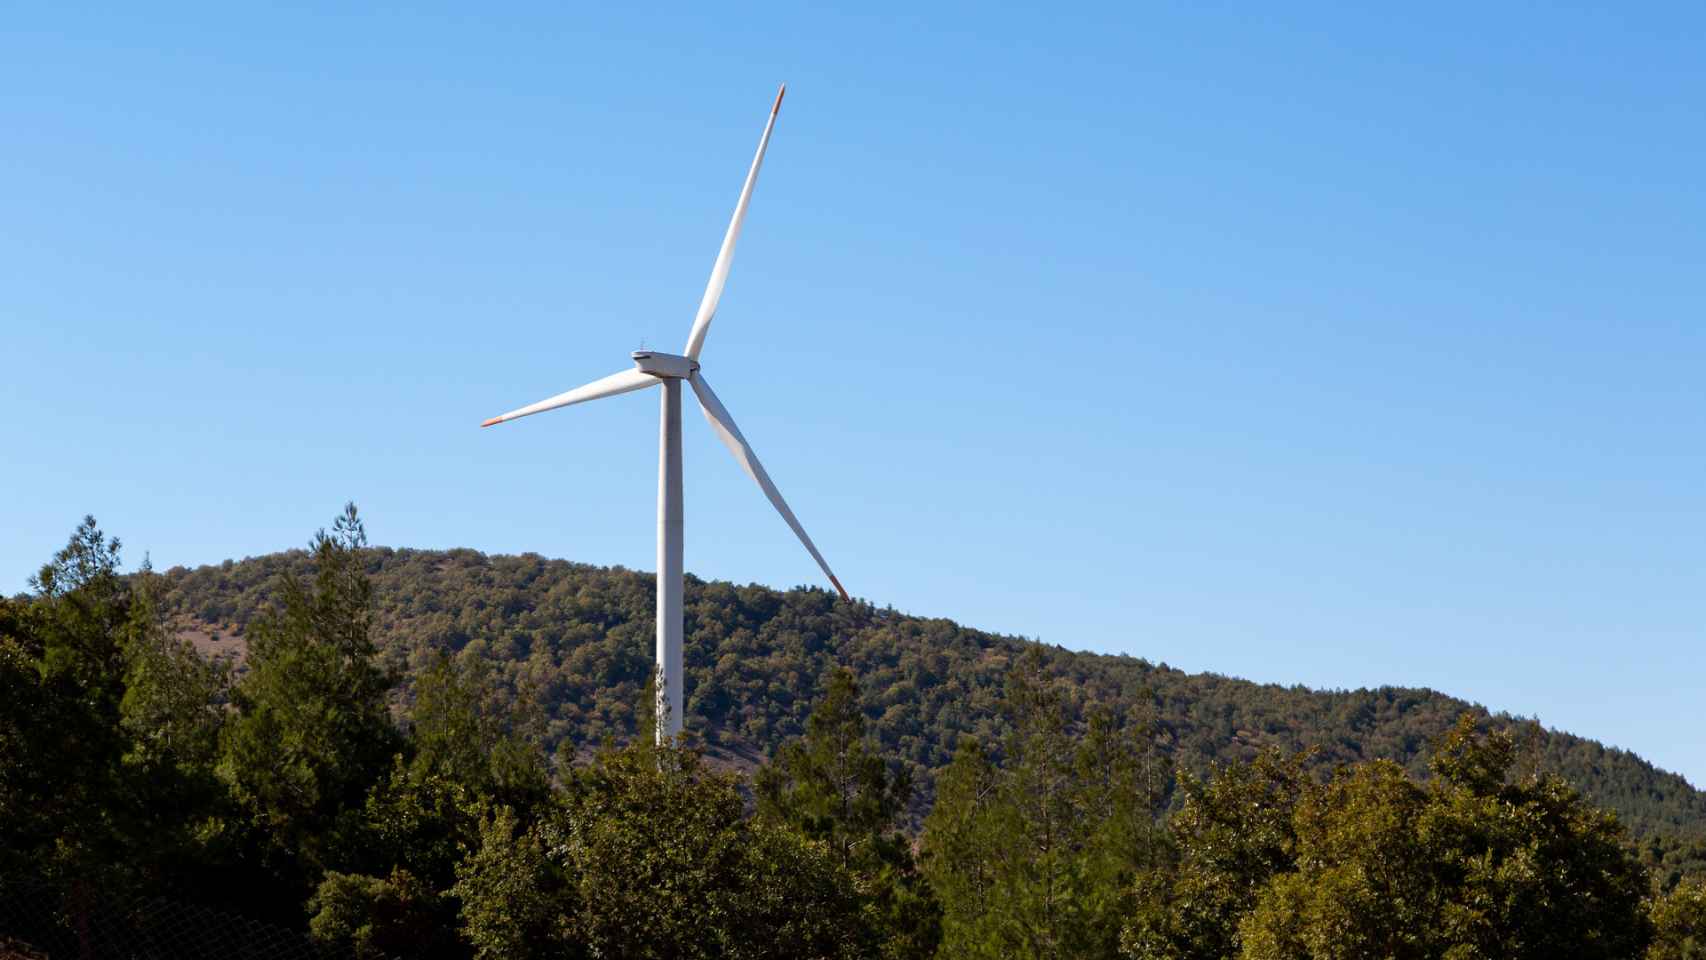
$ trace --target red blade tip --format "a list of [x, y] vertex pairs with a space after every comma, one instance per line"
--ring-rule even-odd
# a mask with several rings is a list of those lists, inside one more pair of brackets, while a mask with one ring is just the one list
[[503, 417], [495, 417], [486, 420], [479, 425], [483, 428], [503, 422]]
[[780, 88], [777, 96], [773, 105], [772, 112], [773, 117], [778, 112], [786, 90], [785, 82]]

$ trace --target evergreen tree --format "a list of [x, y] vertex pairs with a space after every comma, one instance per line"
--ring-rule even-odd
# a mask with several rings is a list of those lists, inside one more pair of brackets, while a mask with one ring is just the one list
[[961, 740], [952, 763], [938, 780], [936, 802], [924, 824], [922, 867], [943, 908], [941, 956], [952, 960], [1001, 957], [1001, 946], [984, 922], [994, 911], [1002, 841], [994, 812], [997, 801], [998, 770], [980, 743], [969, 737]]
[[[1007, 664], [1023, 655], [1026, 641], [860, 604], [842, 604], [822, 590], [781, 591], [687, 578], [686, 688], [692, 692], [687, 723], [720, 762], [770, 755], [782, 741], [802, 733], [811, 707], [832, 669], [845, 665], [859, 677], [863, 710], [881, 753], [916, 773], [914, 810], [925, 811], [961, 737], [971, 736], [999, 755], [1007, 729], [1001, 707]], [[502, 690], [535, 684], [547, 714], [546, 753], [565, 761], [608, 736], [628, 741], [650, 712], [637, 706], [639, 689], [650, 673], [655, 584], [649, 574], [525, 555], [376, 548], [366, 554], [375, 589], [375, 642], [416, 671], [429, 667], [441, 649], [493, 663]], [[1075, 726], [1101, 707], [1119, 714], [1153, 697], [1154, 742], [1179, 770], [1206, 777], [1213, 769], [1246, 762], [1262, 749], [1311, 750], [1310, 774], [1328, 777], [1336, 767], [1385, 757], [1424, 777], [1429, 747], [1470, 705], [1433, 691], [1393, 687], [1321, 692], [1187, 672], [1133, 657], [1049, 650], [1046, 672], [1066, 684]], [[1633, 754], [1557, 731], [1545, 731], [1531, 755], [1538, 768], [1566, 777], [1598, 805], [1613, 809], [1638, 838], [1706, 825], [1706, 794]], [[274, 602], [280, 572], [310, 576], [311, 559], [296, 551], [164, 574], [166, 614], [241, 642], [256, 613]], [[1671, 848], [1659, 877], [1668, 885], [1706, 860]], [[1487, 717], [1492, 727], [1529, 726], [1527, 720]]]
[[124, 652], [131, 607], [128, 586], [118, 572], [120, 543], [103, 535], [93, 517], [86, 517], [60, 551], [32, 579], [35, 595], [0, 605], [0, 834], [0, 868], [9, 874], [43, 878], [68, 889], [75, 900], [86, 901], [96, 889], [133, 880], [137, 866], [129, 855], [139, 831], [138, 814], [121, 767], [127, 743], [120, 722], [125, 673]]
[[[1077, 660], [1033, 646], [1003, 675], [1004, 649], [952, 627], [831, 602], [826, 595], [695, 584], [698, 628], [727, 633], [732, 647], [695, 691], [695, 707], [725, 717], [766, 695], [752, 719], [804, 734], [781, 744], [754, 780], [749, 814], [742, 783], [679, 742], [656, 748], [649, 734], [571, 765], [554, 785], [540, 749], [547, 724], [521, 677], [613, 732], [646, 727], [650, 709], [616, 711], [549, 671], [563, 649], [604, 688], [640, 692], [645, 655], [621, 610], [650, 599], [633, 578], [604, 574], [606, 587], [558, 591], [589, 623], [538, 622], [502, 634], [510, 667], [491, 668], [487, 640], [421, 626], [414, 683], [390, 703], [391, 679], [377, 664], [370, 570], [391, 552], [369, 551], [353, 506], [303, 554], [289, 556], [271, 594], [270, 611], [248, 622], [249, 670], [238, 683], [176, 635], [166, 613], [171, 576], [120, 573], [119, 546], [87, 518], [34, 579], [32, 595], [0, 600], [0, 884], [44, 882], [63, 898], [60, 924], [87, 929], [92, 906], [145, 891], [296, 925], [341, 955], [439, 958], [622, 957], [1107, 957], [1121, 948], [1128, 957], [1268, 960], [1533, 958], [1686, 960], [1706, 953], [1706, 886], [1690, 875], [1706, 848], [1695, 834], [1649, 835], [1632, 847], [1618, 822], [1551, 774], [1568, 739], [1531, 725], [1522, 751], [1501, 722], [1464, 718], [1431, 748], [1430, 780], [1413, 764], [1363, 760], [1330, 770], [1315, 758], [1272, 751], [1181, 783], [1169, 837], [1155, 828], [1165, 770], [1148, 719], [1116, 712], [1154, 671], [1133, 667], [1116, 696]], [[961, 731], [953, 759], [939, 772], [917, 859], [903, 827], [917, 763], [932, 754], [911, 711], [937, 695], [935, 720]], [[829, 673], [809, 718], [798, 691], [814, 671], [799, 652], [861, 664]], [[929, 640], [886, 660], [860, 660], [859, 631]], [[489, 582], [474, 600], [479, 609], [520, 609], [521, 587]], [[1368, 729], [1374, 700], [1332, 699], [1345, 730]], [[1188, 696], [1181, 707], [1203, 731], [1232, 715]], [[1633, 770], [1629, 757], [1602, 750], [1570, 761]], [[1688, 793], [1652, 799], [1653, 809], [1686, 814]], [[557, 715], [554, 735], [587, 731]], [[602, 608], [599, 589], [619, 592], [622, 604]], [[1187, 726], [1162, 731], [1177, 749]], [[973, 684], [953, 664], [975, 662]], [[752, 650], [772, 651], [761, 671]]]
[[217, 759], [218, 739], [229, 694], [229, 666], [224, 662], [203, 658], [189, 642], [173, 634], [161, 619], [155, 600], [160, 580], [147, 561], [132, 579], [132, 595], [124, 647], [124, 691], [120, 704], [120, 724], [129, 739], [126, 763], [143, 768], [165, 768], [199, 780], [210, 773]]
[[408, 713], [409, 768], [413, 777], [439, 776], [495, 803], [514, 806], [526, 813], [534, 805], [544, 802], [550, 791], [550, 775], [541, 744], [542, 717], [537, 702], [528, 696], [505, 696], [497, 687], [492, 666], [484, 660], [439, 656], [433, 666], [420, 675], [414, 686], [414, 699]]
[[902, 768], [891, 768], [866, 735], [857, 682], [849, 669], [832, 672], [824, 695], [808, 719], [805, 737], [785, 742], [755, 777], [754, 788], [760, 818], [792, 829], [826, 845], [835, 862], [853, 875], [868, 923], [877, 936], [883, 957], [931, 957], [940, 941], [940, 908], [915, 864], [909, 839], [898, 828], [912, 791], [911, 776]]
[[129, 855], [155, 890], [171, 887], [183, 895], [198, 897], [230, 881], [221, 866], [220, 832], [217, 824], [231, 813], [228, 793], [215, 774], [219, 739], [229, 703], [230, 673], [227, 663], [204, 659], [189, 642], [174, 635], [162, 620], [155, 602], [160, 582], [147, 561], [131, 580], [132, 596], [124, 646], [124, 691], [120, 703], [119, 726], [127, 747], [123, 759], [124, 778], [137, 812], [137, 835]]
[[1002, 765], [993, 771], [976, 745], [964, 745], [942, 788], [953, 795], [926, 820], [927, 872], [945, 907], [943, 951], [950, 957], [1004, 956], [1045, 958], [1115, 956], [1129, 900], [1125, 890], [1158, 853], [1153, 827], [1160, 793], [1152, 779], [1151, 748], [1141, 724], [1116, 722], [1110, 714], [1094, 713], [1087, 724], [1075, 725], [1061, 686], [1046, 675], [1040, 651], [1033, 647], [1008, 675], [1005, 704], [1010, 724]]
[[286, 883], [310, 884], [320, 871], [335, 865], [337, 833], [355, 827], [368, 789], [383, 774], [399, 744], [385, 699], [393, 680], [376, 662], [371, 636], [371, 587], [364, 570], [365, 532], [352, 503], [336, 521], [331, 534], [320, 531], [311, 544], [315, 578], [310, 584], [288, 575], [279, 582], [280, 604], [251, 625], [248, 670], [234, 689], [235, 715], [224, 726], [218, 772], [263, 839], [265, 857]]
[[1122, 952], [1135, 960], [1219, 960], [1240, 955], [1242, 944], [1238, 926], [1270, 879], [1294, 869], [1296, 856], [1295, 810], [1311, 785], [1304, 771], [1305, 756], [1268, 751], [1249, 763], [1225, 767], [1205, 782], [1185, 774], [1179, 778], [1183, 804], [1170, 821], [1175, 860], [1141, 872], [1136, 882], [1134, 914], [1122, 933]]
[[312, 933], [319, 941], [357, 955], [375, 950], [408, 957], [456, 957], [467, 951], [457, 932], [459, 907], [453, 891], [459, 862], [482, 845], [481, 818], [496, 805], [530, 820], [550, 800], [551, 787], [538, 740], [516, 731], [517, 722], [500, 712], [488, 669], [442, 656], [417, 682], [402, 752], [395, 756], [389, 775], [374, 786], [367, 797], [357, 841], [340, 861], [345, 872], [327, 872], [310, 905]]

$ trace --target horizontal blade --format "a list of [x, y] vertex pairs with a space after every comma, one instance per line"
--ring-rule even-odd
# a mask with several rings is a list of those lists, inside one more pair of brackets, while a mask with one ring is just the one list
[[707, 420], [741, 466], [756, 482], [826, 575], [844, 601], [850, 599], [847, 593], [833, 573], [787, 504], [729, 414], [701, 375], [696, 373], [689, 379]]
[[693, 324], [684, 354], [693, 359], [697, 359], [726, 284], [737, 240], [777, 117], [785, 90], [785, 83], [779, 91], [744, 184]]
[[637, 369], [630, 369], [611, 375], [549, 398], [484, 421], [481, 426], [486, 427], [538, 413], [570, 405], [622, 394], [657, 384], [658, 379]]

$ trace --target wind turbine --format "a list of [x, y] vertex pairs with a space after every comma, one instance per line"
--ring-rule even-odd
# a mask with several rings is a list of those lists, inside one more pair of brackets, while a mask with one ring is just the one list
[[775, 100], [689, 334], [683, 356], [643, 350], [631, 354], [636, 369], [625, 370], [482, 422], [482, 428], [538, 413], [661, 385], [656, 595], [657, 737], [660, 743], [680, 732], [683, 714], [683, 502], [681, 428], [681, 383], [690, 384], [711, 427], [746, 473], [753, 478], [844, 599], [849, 597], [783, 498], [727, 410], [702, 375], [699, 355], [727, 280], [733, 254], [785, 91], [784, 84]]

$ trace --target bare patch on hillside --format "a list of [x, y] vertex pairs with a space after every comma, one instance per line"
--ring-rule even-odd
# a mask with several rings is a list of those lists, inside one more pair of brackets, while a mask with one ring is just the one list
[[228, 659], [240, 670], [246, 661], [247, 644], [238, 627], [234, 625], [209, 624], [198, 620], [179, 620], [173, 624], [174, 633], [180, 639], [189, 641], [202, 656], [211, 660]]

